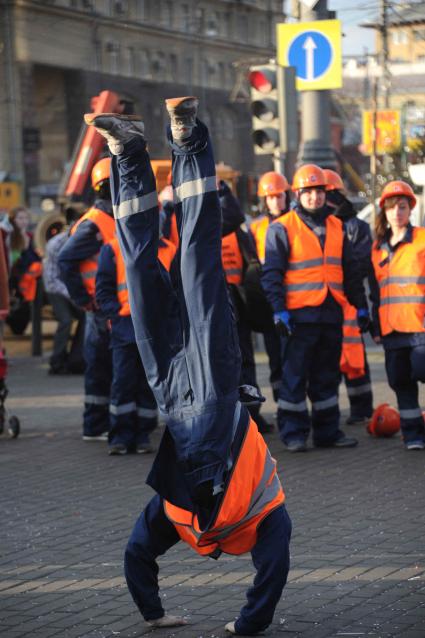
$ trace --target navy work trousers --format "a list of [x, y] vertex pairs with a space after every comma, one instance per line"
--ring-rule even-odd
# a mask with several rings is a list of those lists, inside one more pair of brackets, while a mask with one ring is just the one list
[[281, 356], [281, 340], [275, 329], [273, 329], [263, 334], [265, 347], [269, 362], [269, 368], [270, 370], [269, 379], [272, 390], [274, 400], [277, 402], [279, 397], [279, 391], [282, 371]]
[[110, 332], [106, 324], [106, 320], [94, 312], [87, 312], [84, 339], [84, 358], [86, 365], [84, 376], [85, 396], [85, 406], [83, 420], [83, 435], [88, 436], [98, 436], [109, 431], [109, 413], [110, 391], [112, 379], [112, 359], [110, 346]]
[[109, 444], [122, 444], [130, 449], [149, 442], [149, 435], [157, 425], [157, 412], [156, 403], [148, 383], [136, 343], [130, 343], [112, 348], [113, 376], [111, 390]]
[[396, 394], [404, 442], [421, 440], [425, 442], [425, 430], [424, 421], [418, 399], [418, 382], [425, 382], [425, 346], [416, 346], [403, 348], [385, 350], [385, 364], [389, 385]]
[[355, 418], [368, 418], [372, 416], [373, 410], [373, 396], [369, 365], [368, 365], [366, 349], [363, 343], [365, 366], [365, 375], [351, 379], [345, 374], [344, 378], [350, 405], [350, 417]]
[[[280, 506], [264, 519], [258, 529], [257, 542], [251, 552], [252, 559], [256, 572], [253, 586], [247, 591], [247, 602], [240, 612], [240, 618], [235, 622], [238, 633], [247, 634], [263, 630], [271, 623], [276, 606], [279, 601], [288, 576], [289, 566], [289, 544], [291, 533], [291, 522], [284, 506]], [[125, 552], [125, 575], [130, 592], [143, 617], [147, 620], [162, 618], [164, 612], [159, 594], [157, 557], [163, 554], [180, 540], [174, 525], [169, 521], [164, 512], [162, 499], [156, 494], [149, 503], [136, 522]]]
[[[202, 483], [212, 481], [215, 486], [221, 484], [228, 467], [240, 373], [240, 356], [236, 329], [221, 262], [221, 212], [216, 187], [215, 164], [207, 129], [199, 121], [192, 137], [183, 148], [172, 144], [172, 169], [176, 216], [180, 237], [178, 259], [177, 290], [171, 286], [170, 277], [158, 260], [159, 215], [155, 181], [145, 143], [141, 138], [127, 142], [123, 154], [112, 158], [111, 188], [119, 242], [125, 263], [130, 304], [137, 343], [149, 382], [172, 439], [162, 442], [153, 472], [161, 475], [161, 462], [168, 465], [177, 460], [184, 473], [189, 493]], [[151, 477], [150, 484], [166, 498], [183, 507], [188, 504], [176, 503], [175, 485], [168, 491]]]
[[282, 339], [282, 374], [278, 406], [278, 424], [282, 440], [286, 444], [293, 440], [306, 441], [310, 430], [310, 417], [306, 401], [307, 395], [312, 404], [311, 424], [313, 429], [313, 441], [315, 445], [322, 446], [331, 445], [343, 435], [339, 428], [340, 415], [338, 397], [338, 390], [340, 379], [340, 361], [342, 342], [342, 324], [308, 324], [296, 323], [292, 337]]

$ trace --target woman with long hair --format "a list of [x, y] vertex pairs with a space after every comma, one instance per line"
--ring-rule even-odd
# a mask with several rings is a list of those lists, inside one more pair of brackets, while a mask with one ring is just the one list
[[411, 212], [416, 204], [416, 198], [411, 187], [403, 181], [391, 181], [384, 187], [379, 204], [380, 208], [375, 227], [376, 237], [372, 250], [372, 261], [376, 281], [372, 288], [373, 313], [376, 335], [375, 340], [383, 344], [385, 352], [385, 364], [389, 384], [396, 394], [400, 416], [403, 440], [406, 450], [425, 450], [425, 427], [421, 409], [418, 402], [418, 381], [425, 382], [425, 228], [413, 227], [410, 222]]

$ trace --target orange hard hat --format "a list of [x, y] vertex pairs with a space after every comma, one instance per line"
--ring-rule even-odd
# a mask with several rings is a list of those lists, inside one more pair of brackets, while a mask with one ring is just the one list
[[91, 175], [92, 186], [95, 190], [99, 184], [105, 180], [110, 178], [111, 157], [106, 157], [99, 160], [94, 166], [92, 170]]
[[286, 177], [279, 173], [271, 171], [262, 175], [259, 181], [257, 194], [261, 197], [265, 197], [269, 196], [278, 195], [284, 192], [289, 190], [289, 185]]
[[326, 190], [329, 191], [334, 190], [345, 191], [345, 187], [343, 182], [339, 174], [331, 169], [322, 169], [325, 176], [326, 184]]
[[293, 179], [292, 190], [296, 191], [305, 188], [326, 187], [327, 182], [323, 170], [319, 166], [312, 164], [304, 164], [295, 173]]
[[382, 192], [381, 197], [379, 203], [380, 208], [382, 208], [386, 199], [393, 197], [408, 197], [411, 207], [414, 208], [417, 200], [411, 187], [408, 183], [400, 180], [395, 180], [397, 181], [392, 181], [386, 184]]
[[400, 431], [400, 416], [398, 411], [387, 403], [385, 403], [380, 405], [376, 408], [368, 425], [367, 429], [370, 434], [377, 437], [389, 437]]

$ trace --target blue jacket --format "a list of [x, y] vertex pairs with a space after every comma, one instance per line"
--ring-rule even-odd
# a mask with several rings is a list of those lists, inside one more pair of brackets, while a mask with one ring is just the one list
[[[84, 220], [78, 227], [73, 235], [69, 237], [59, 254], [58, 261], [61, 278], [67, 288], [71, 298], [77, 306], [84, 306], [92, 301], [83, 283], [79, 268], [80, 262], [91, 257], [98, 254], [103, 244], [97, 226], [89, 220]], [[107, 200], [96, 200], [93, 206], [112, 216], [112, 203]]]
[[98, 262], [98, 269], [96, 277], [96, 300], [103, 315], [111, 321], [111, 348], [118, 347], [136, 342], [132, 320], [130, 315], [124, 316], [119, 315], [120, 305], [117, 295], [116, 265], [114, 252], [110, 245], [106, 244], [101, 247]]
[[[281, 223], [273, 223], [268, 227], [266, 242], [266, 257], [262, 275], [262, 284], [269, 302], [275, 313], [286, 310], [285, 290], [283, 284], [284, 276], [288, 268], [290, 249], [286, 228]], [[345, 227], [342, 261], [344, 276], [344, 292], [349, 302], [357, 308], [367, 308], [367, 304], [361, 274], [358, 269], [355, 255], [348, 239]], [[343, 319], [342, 309], [329, 292], [327, 298], [320, 306], [308, 306], [299, 309], [291, 310], [291, 317], [295, 322], [304, 323], [324, 323], [341, 324]], [[311, 215], [298, 204], [295, 211], [301, 219], [318, 237], [323, 249], [326, 236], [326, 218], [331, 212], [327, 206], [323, 210]]]

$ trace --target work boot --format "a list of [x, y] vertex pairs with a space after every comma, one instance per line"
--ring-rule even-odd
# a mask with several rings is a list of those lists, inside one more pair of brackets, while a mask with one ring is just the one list
[[185, 97], [178, 97], [165, 100], [167, 110], [169, 114], [171, 122], [170, 122], [173, 141], [178, 145], [183, 144], [185, 140], [189, 138], [192, 134], [193, 129], [196, 125], [197, 110], [199, 102], [198, 98], [191, 96], [187, 96]]
[[292, 453], [306, 452], [307, 450], [307, 445], [305, 441], [296, 439], [290, 441], [286, 444], [285, 445], [287, 450]]
[[106, 139], [109, 149], [113, 155], [118, 155], [123, 152], [124, 144], [135, 137], [140, 137], [144, 139], [144, 125], [140, 116], [109, 113], [96, 114], [96, 113], [84, 114], [84, 120], [87, 125], [93, 125], [100, 134]]
[[345, 423], [348, 425], [352, 425], [356, 426], [357, 425], [361, 426], [363, 425], [367, 425], [370, 420], [371, 417], [363, 416], [350, 416], [346, 419]]
[[254, 633], [246, 634], [239, 634], [236, 629], [235, 624], [235, 622], [230, 622], [225, 625], [225, 630], [230, 633], [236, 635], [264, 635], [264, 631], [259, 631]]
[[188, 625], [187, 621], [182, 617], [170, 615], [165, 614], [164, 616], [160, 618], [147, 621], [145, 622], [150, 626], [156, 628], [162, 628], [179, 626]]
[[127, 447], [125, 444], [117, 443], [115, 444], [111, 444], [108, 449], [108, 454], [111, 455], [126, 455], [128, 452]]

